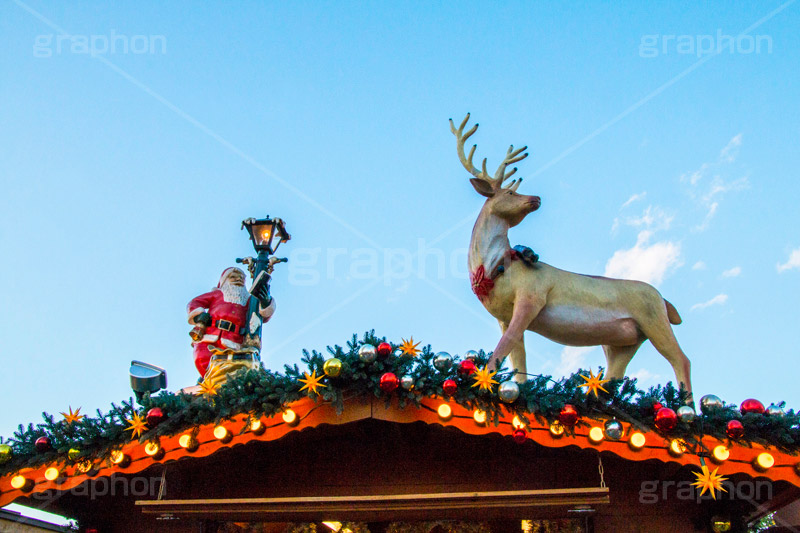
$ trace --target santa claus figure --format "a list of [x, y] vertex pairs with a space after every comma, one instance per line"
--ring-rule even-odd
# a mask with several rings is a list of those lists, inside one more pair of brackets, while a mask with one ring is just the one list
[[[205, 329], [202, 335], [197, 335], [193, 343], [195, 365], [201, 376], [205, 376], [212, 356], [210, 349], [214, 347], [218, 351], [229, 349], [235, 351], [241, 351], [249, 327], [254, 333], [259, 324], [249, 324], [247, 313], [250, 297], [259, 299], [258, 312], [263, 322], [268, 322], [276, 308], [275, 301], [269, 294], [267, 285], [263, 285], [258, 294], [252, 296], [245, 286], [245, 273], [239, 268], [232, 267], [224, 270], [216, 288], [191, 300], [187, 307], [189, 324]], [[257, 323], [257, 318], [254, 314], [252, 318]]]

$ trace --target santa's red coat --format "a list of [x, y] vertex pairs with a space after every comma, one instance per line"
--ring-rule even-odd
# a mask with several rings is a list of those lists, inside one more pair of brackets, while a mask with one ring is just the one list
[[[217, 289], [196, 297], [189, 302], [187, 309], [190, 324], [194, 325], [194, 318], [204, 312], [208, 312], [212, 318], [212, 324], [206, 330], [202, 339], [193, 343], [195, 364], [201, 375], [205, 375], [211, 355], [208, 346], [215, 346], [221, 348], [241, 349], [246, 329], [247, 309], [248, 302], [244, 305], [225, 301], [221, 290]], [[269, 305], [265, 308], [259, 307], [259, 312], [264, 323], [268, 321], [274, 313], [276, 307], [274, 297]], [[235, 331], [222, 330], [215, 326], [217, 320], [226, 320], [236, 325]]]

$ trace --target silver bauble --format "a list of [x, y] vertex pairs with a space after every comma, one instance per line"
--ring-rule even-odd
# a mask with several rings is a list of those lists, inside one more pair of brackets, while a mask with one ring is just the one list
[[405, 390], [412, 390], [414, 386], [414, 380], [413, 376], [405, 375], [400, 378], [400, 383], [401, 387]]
[[464, 355], [464, 359], [466, 360], [470, 360], [475, 361], [479, 355], [477, 351], [473, 350], [468, 350]]
[[779, 405], [772, 403], [766, 410], [766, 414], [770, 416], [781, 416], [785, 415], [783, 408]]
[[436, 369], [441, 372], [445, 372], [449, 370], [452, 366], [453, 360], [450, 354], [446, 352], [438, 352], [434, 357], [433, 364]]
[[370, 363], [374, 362], [377, 356], [376, 349], [373, 345], [365, 344], [359, 348], [358, 353], [359, 358], [362, 362], [366, 363]]
[[505, 382], [501, 383], [498, 389], [498, 395], [501, 400], [506, 403], [511, 403], [517, 400], [519, 396], [520, 392], [519, 385], [515, 382], [510, 380]]
[[678, 418], [681, 422], [690, 423], [693, 421], [696, 415], [694, 408], [687, 405], [685, 405], [678, 408], [676, 412]]
[[700, 400], [700, 404], [701, 410], [703, 414], [708, 415], [713, 411], [719, 409], [723, 407], [723, 403], [721, 399], [715, 395], [710, 394], [703, 396]]
[[624, 432], [622, 424], [616, 420], [607, 420], [604, 425], [604, 433], [607, 439], [612, 440], [618, 440], [622, 437]]

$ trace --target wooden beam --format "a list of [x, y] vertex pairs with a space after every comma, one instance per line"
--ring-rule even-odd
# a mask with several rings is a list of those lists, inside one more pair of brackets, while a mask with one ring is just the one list
[[259, 518], [267, 521], [304, 519], [309, 520], [337, 518], [342, 519], [355, 519], [385, 515], [424, 516], [451, 515], [480, 509], [485, 510], [492, 509], [505, 512], [547, 507], [564, 509], [568, 507], [608, 504], [610, 500], [608, 487], [590, 487], [582, 488], [481, 492], [332, 496], [263, 498], [168, 500], [140, 500], [135, 503], [147, 514], [171, 515], [177, 517], [247, 519]]

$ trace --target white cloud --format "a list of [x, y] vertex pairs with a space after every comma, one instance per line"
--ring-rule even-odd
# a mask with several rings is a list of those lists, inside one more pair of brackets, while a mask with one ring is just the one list
[[645, 198], [647, 194], [646, 191], [645, 192], [634, 194], [624, 203], [622, 205], [619, 209], [623, 209], [633, 203], [637, 201], [641, 200]]
[[733, 163], [738, 155], [739, 149], [742, 143], [742, 134], [740, 133], [732, 138], [728, 143], [721, 151], [719, 155], [719, 161], [729, 163]]
[[642, 368], [637, 371], [633, 373], [628, 373], [627, 376], [632, 379], [637, 379], [641, 388], [641, 384], [654, 383], [658, 383], [661, 377], [660, 375], [652, 373], [646, 369]]
[[594, 350], [599, 349], [596, 346], [584, 347], [565, 346], [562, 350], [559, 363], [555, 370], [554, 374], [556, 377], [569, 375], [573, 373], [584, 366], [587, 355]]
[[740, 266], [736, 266], [722, 272], [722, 277], [727, 278], [737, 277], [741, 274], [742, 270]]
[[704, 261], [700, 260], [702, 261], [698, 261], [692, 266], [692, 270], [702, 270], [706, 269], [706, 265]]
[[709, 300], [705, 302], [695, 304], [691, 308], [692, 311], [705, 309], [712, 306], [717, 305], [722, 305], [726, 303], [728, 299], [728, 294], [718, 294], [718, 295]]
[[777, 272], [781, 273], [787, 270], [794, 269], [800, 269], [800, 247], [791, 252], [789, 258], [785, 263], [781, 264], [777, 264]]
[[681, 265], [681, 251], [680, 244], [669, 241], [661, 241], [648, 244], [653, 232], [644, 230], [639, 233], [636, 245], [629, 249], [617, 250], [607, 262], [604, 275], [608, 277], [639, 280], [656, 285], [660, 284], [667, 274]]
[[708, 163], [703, 163], [699, 169], [695, 171], [685, 173], [681, 176], [680, 180], [684, 182], [688, 181], [693, 187], [704, 177], [710, 166]]

